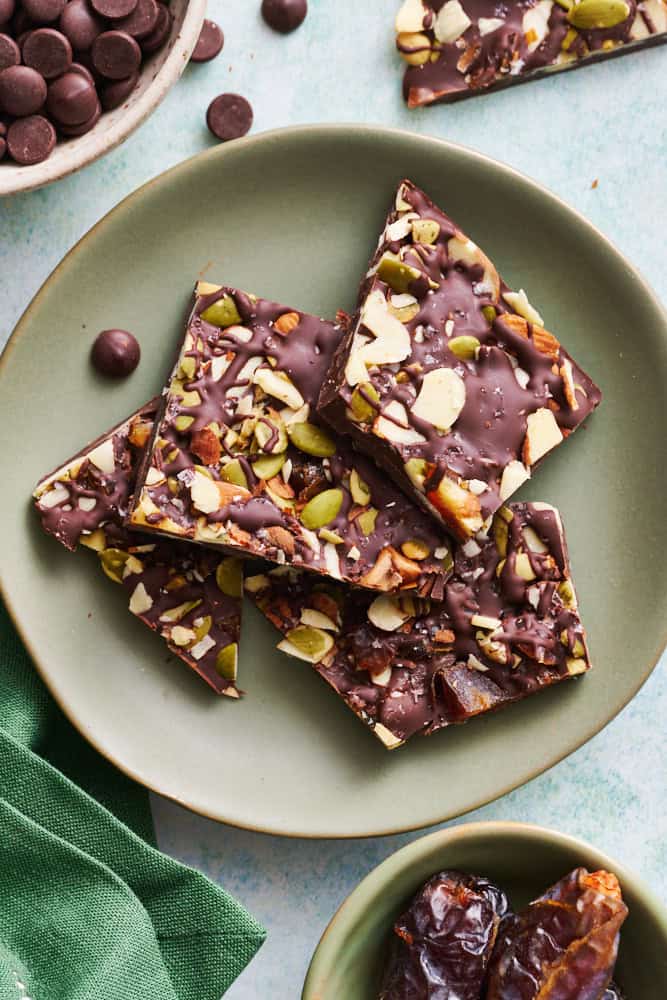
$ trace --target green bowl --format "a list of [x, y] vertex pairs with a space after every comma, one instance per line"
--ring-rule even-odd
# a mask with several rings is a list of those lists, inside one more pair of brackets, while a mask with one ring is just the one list
[[430, 834], [397, 851], [369, 874], [346, 899], [328, 926], [314, 954], [303, 989], [302, 1000], [376, 1000], [392, 924], [426, 880], [446, 867], [488, 876], [506, 890], [514, 907], [522, 907], [576, 866], [613, 871], [619, 879], [630, 914], [623, 928], [615, 979], [624, 987], [628, 1000], [664, 1000], [667, 977], [667, 912], [644, 884], [626, 868], [588, 844], [552, 830], [520, 823], [492, 822], [461, 825]]

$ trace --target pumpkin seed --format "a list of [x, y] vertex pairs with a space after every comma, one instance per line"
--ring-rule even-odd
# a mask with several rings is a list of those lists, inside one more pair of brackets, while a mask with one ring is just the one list
[[626, 20], [630, 14], [630, 8], [626, 0], [581, 0], [572, 7], [567, 16], [568, 21], [576, 28], [583, 29], [610, 29]]
[[360, 515], [356, 520], [362, 532], [366, 537], [374, 533], [376, 520], [379, 512], [376, 508], [370, 507]]
[[281, 422], [275, 423], [265, 418], [257, 420], [254, 429], [254, 437], [260, 449], [267, 454], [277, 454], [285, 451], [288, 443], [285, 430]]
[[108, 577], [115, 582], [122, 583], [124, 567], [129, 557], [129, 553], [125, 551], [115, 548], [109, 548], [98, 553], [103, 570]]
[[216, 570], [216, 583], [221, 592], [230, 597], [241, 597], [243, 588], [242, 571], [241, 561], [237, 558], [233, 557], [228, 557], [221, 560]]
[[361, 422], [370, 422], [376, 417], [377, 409], [372, 403], [379, 404], [380, 398], [378, 393], [374, 386], [370, 383], [366, 382], [357, 386], [352, 394], [350, 402], [350, 407], [355, 418]]
[[174, 425], [175, 429], [180, 433], [186, 432], [194, 422], [194, 417], [185, 415], [180, 415], [175, 418]]
[[369, 487], [361, 478], [356, 469], [352, 469], [350, 480], [350, 492], [355, 503], [365, 507], [371, 501], [371, 493]]
[[291, 424], [288, 428], [289, 437], [293, 444], [302, 451], [307, 454], [319, 457], [330, 457], [335, 454], [336, 450], [335, 442], [323, 429], [309, 422]]
[[330, 523], [337, 517], [343, 502], [343, 491], [338, 488], [323, 491], [312, 498], [301, 511], [301, 520], [305, 527], [312, 530], [324, 527]]
[[413, 241], [420, 244], [431, 245], [435, 243], [440, 232], [440, 226], [436, 221], [428, 219], [420, 219], [412, 222]]
[[241, 462], [237, 459], [233, 459], [220, 470], [220, 476], [223, 481], [248, 489], [248, 482], [246, 474]]
[[404, 468], [406, 473], [412, 484], [419, 489], [423, 489], [426, 478], [427, 464], [424, 459], [412, 458], [405, 463]]
[[413, 560], [420, 561], [427, 558], [431, 553], [430, 547], [423, 541], [419, 539], [409, 539], [401, 545], [401, 550], [406, 557]]
[[462, 360], [473, 360], [480, 345], [480, 341], [475, 337], [466, 335], [453, 338], [448, 344], [449, 348], [456, 357]]
[[241, 323], [241, 318], [234, 300], [231, 295], [225, 295], [218, 300], [201, 313], [201, 318], [205, 321], [220, 328], [224, 328]]
[[253, 472], [259, 479], [268, 480], [277, 475], [281, 470], [284, 464], [286, 457], [285, 453], [275, 455], [263, 456], [254, 461], [252, 465]]
[[319, 662], [334, 645], [333, 637], [323, 630], [312, 626], [298, 626], [286, 633], [286, 641], [306, 659], [310, 662]]
[[238, 646], [236, 643], [232, 643], [219, 650], [216, 659], [215, 667], [217, 672], [225, 679], [231, 681], [235, 681], [237, 676]]
[[385, 282], [392, 290], [398, 293], [403, 293], [408, 291], [411, 282], [421, 277], [421, 272], [415, 268], [402, 262], [398, 256], [386, 252], [381, 259], [377, 271], [377, 275], [381, 281]]

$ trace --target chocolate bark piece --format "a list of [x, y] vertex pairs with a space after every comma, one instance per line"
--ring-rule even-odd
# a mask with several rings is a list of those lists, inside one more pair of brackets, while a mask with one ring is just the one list
[[453, 576], [446, 582], [443, 602], [402, 594], [365, 595], [286, 568], [246, 576], [245, 592], [284, 637], [277, 648], [310, 663], [390, 750], [417, 734], [426, 735], [524, 698], [537, 691], [586, 672], [590, 667], [584, 629], [579, 614], [559, 511], [547, 504], [537, 502], [504, 506], [495, 515], [488, 531], [455, 548]]
[[577, 868], [521, 912], [508, 918], [501, 926], [490, 967], [486, 995], [487, 1000], [578, 1000], [599, 1000], [610, 982], [617, 956], [620, 929], [628, 914], [616, 875], [603, 871], [590, 873], [584, 868]]
[[511, 292], [488, 257], [420, 190], [407, 180], [401, 183], [376, 252], [361, 287], [358, 312], [335, 357], [320, 396], [319, 412], [338, 430], [350, 434], [356, 444], [375, 458], [404, 490], [462, 540], [475, 534], [486, 520], [527, 479], [544, 456], [577, 428], [600, 401], [600, 392], [551, 334], [523, 291]]
[[367, 459], [339, 440], [320, 422], [313, 408], [324, 376], [343, 333], [341, 325], [233, 289], [200, 283], [179, 358], [172, 374], [138, 481], [130, 523], [136, 527], [305, 568], [374, 590], [414, 589], [419, 593], [441, 595], [443, 582], [451, 568], [450, 543], [426, 514], [414, 505]]
[[171, 651], [202, 677], [217, 693], [238, 699], [239, 692], [235, 685], [241, 617], [241, 568], [238, 559], [129, 531], [123, 525], [132, 493], [138, 462], [150, 436], [156, 409], [155, 400], [91, 444], [40, 482], [34, 491], [35, 505], [44, 529], [72, 552], [81, 544], [97, 552], [105, 574], [128, 591], [130, 611], [165, 640]]
[[667, 0], [526, 0], [520, 3], [499, 4], [492, 0], [405, 0], [396, 18], [396, 45], [407, 65], [402, 88], [406, 102], [411, 108], [438, 102], [449, 102], [501, 87], [526, 81], [667, 41]]
[[486, 970], [492, 954], [501, 920], [508, 912], [509, 904], [504, 892], [485, 878], [456, 871], [444, 871], [430, 878], [394, 925], [391, 955], [384, 974], [379, 1000], [480, 1000]]

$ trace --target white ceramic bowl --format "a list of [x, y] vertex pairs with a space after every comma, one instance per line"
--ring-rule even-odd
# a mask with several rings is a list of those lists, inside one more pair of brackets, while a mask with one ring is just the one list
[[32, 166], [17, 166], [7, 156], [0, 163], [0, 196], [21, 192], [47, 185], [93, 162], [121, 143], [151, 114], [183, 72], [199, 36], [206, 8], [206, 0], [171, 0], [170, 9], [174, 17], [170, 42], [143, 63], [139, 84], [126, 102], [118, 108], [103, 114], [95, 127], [84, 136], [58, 142], [52, 154], [47, 160]]

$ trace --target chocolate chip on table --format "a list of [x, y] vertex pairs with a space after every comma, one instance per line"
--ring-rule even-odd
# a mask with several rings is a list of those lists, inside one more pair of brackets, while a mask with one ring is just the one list
[[157, 0], [138, 0], [136, 7], [131, 14], [114, 22], [114, 27], [126, 33], [138, 41], [149, 36], [157, 24], [159, 14]]
[[211, 60], [217, 56], [222, 50], [224, 43], [224, 34], [218, 24], [211, 20], [205, 19], [197, 42], [190, 58], [194, 62], [206, 62]]
[[22, 56], [24, 64], [36, 70], [47, 80], [60, 76], [70, 68], [72, 61], [72, 46], [64, 34], [52, 28], [40, 28], [28, 34], [22, 46]]
[[92, 5], [96, 12], [102, 16], [113, 20], [125, 17], [132, 13], [137, 4], [137, 0], [91, 0]]
[[142, 51], [147, 55], [157, 51], [163, 45], [170, 33], [173, 20], [171, 13], [168, 8], [164, 3], [158, 3], [158, 17], [156, 25], [150, 35], [142, 39], [140, 43]]
[[136, 368], [140, 359], [140, 345], [134, 336], [130, 332], [118, 329], [110, 329], [101, 332], [93, 343], [91, 354], [91, 359], [94, 366], [101, 374], [114, 377], [123, 377], [132, 373]]
[[107, 111], [113, 110], [121, 105], [130, 95], [134, 90], [137, 84], [140, 74], [136, 73], [130, 77], [116, 81], [112, 81], [103, 85], [100, 95], [103, 108]]
[[35, 70], [25, 66], [12, 66], [0, 72], [0, 110], [15, 117], [24, 117], [38, 112], [44, 103], [47, 92], [46, 80]]
[[98, 100], [95, 88], [86, 77], [79, 73], [69, 71], [49, 85], [46, 106], [48, 112], [60, 126], [76, 126], [88, 121], [95, 112]]
[[64, 9], [66, 0], [22, 0], [22, 9], [28, 17], [36, 24], [42, 25], [51, 23], [57, 20], [61, 15]]
[[248, 101], [240, 95], [229, 93], [218, 95], [211, 103], [207, 111], [206, 119], [209, 130], [221, 141], [228, 141], [242, 137], [249, 131], [253, 121], [253, 110]]
[[307, 14], [307, 0], [263, 0], [261, 12], [266, 23], [273, 29], [282, 33], [289, 33], [301, 25]]
[[87, 51], [92, 45], [95, 39], [104, 29], [104, 23], [95, 13], [85, 0], [70, 0], [65, 7], [60, 17], [59, 24], [60, 31], [68, 38], [74, 50], [80, 52]]
[[6, 140], [7, 148], [13, 160], [20, 165], [34, 165], [48, 158], [55, 146], [56, 140], [56, 133], [50, 121], [42, 115], [33, 115], [18, 119], [9, 126]]
[[21, 64], [21, 52], [19, 47], [15, 40], [6, 34], [0, 32], [0, 71], [12, 66]]
[[115, 29], [100, 34], [93, 44], [91, 51], [92, 62], [95, 69], [103, 76], [109, 79], [118, 80], [125, 79], [138, 70], [141, 63], [141, 50], [136, 40], [124, 32]]

